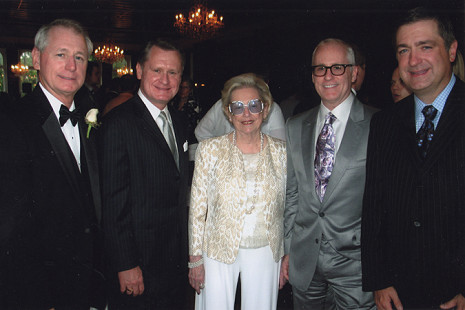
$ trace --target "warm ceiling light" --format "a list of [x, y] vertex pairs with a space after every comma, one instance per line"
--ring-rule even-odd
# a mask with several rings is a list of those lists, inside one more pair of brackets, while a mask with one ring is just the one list
[[13, 73], [17, 76], [21, 76], [25, 74], [29, 71], [29, 67], [25, 65], [21, 64], [16, 64], [18, 65], [11, 65], [11, 69], [12, 73]]
[[200, 3], [196, 3], [190, 10], [188, 15], [186, 15], [191, 17], [188, 19], [181, 13], [175, 16], [175, 21], [174, 26], [180, 33], [193, 38], [202, 40], [215, 36], [218, 32], [224, 25], [222, 16], [218, 17], [215, 11], [209, 9], [204, 5]]
[[94, 55], [95, 57], [98, 61], [107, 63], [112, 64], [115, 62], [122, 60], [124, 57], [124, 51], [117, 46], [112, 44], [109, 44], [102, 47], [99, 46], [96, 50], [95, 48]]
[[124, 68], [117, 69], [117, 73], [119, 77], [120, 77], [127, 74], [133, 75], [133, 69], [129, 69], [126, 67], [122, 67]]

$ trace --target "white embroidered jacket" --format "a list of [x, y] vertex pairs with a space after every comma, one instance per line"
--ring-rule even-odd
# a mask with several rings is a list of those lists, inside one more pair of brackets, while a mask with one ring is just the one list
[[[204, 251], [209, 258], [229, 264], [234, 262], [238, 253], [246, 209], [247, 198], [246, 179], [241, 151], [229, 141], [228, 134], [200, 142], [196, 155], [195, 167], [191, 195], [191, 205], [189, 213], [189, 255], [201, 255]], [[286, 179], [286, 147], [284, 141], [266, 135], [268, 141], [262, 151], [264, 156], [264, 162], [258, 182], [259, 190], [258, 200], [267, 201], [264, 213], [267, 230], [267, 238], [276, 262], [283, 256], [283, 219]]]

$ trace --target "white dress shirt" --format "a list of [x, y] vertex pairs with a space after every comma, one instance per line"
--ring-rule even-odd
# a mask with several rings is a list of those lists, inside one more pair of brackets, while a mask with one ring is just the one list
[[317, 119], [317, 130], [315, 130], [315, 143], [314, 147], [316, 148], [316, 144], [319, 135], [324, 125], [325, 120], [325, 116], [330, 112], [337, 118], [333, 123], [333, 130], [334, 128], [336, 142], [335, 143], [335, 150], [334, 161], [336, 160], [337, 152], [341, 143], [345, 130], [350, 113], [353, 102], [355, 98], [354, 94], [352, 92], [344, 101], [331, 111], [321, 103]]

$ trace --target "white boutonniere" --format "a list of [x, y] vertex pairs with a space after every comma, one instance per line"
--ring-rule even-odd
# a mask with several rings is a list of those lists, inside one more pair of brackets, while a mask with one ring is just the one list
[[100, 124], [98, 121], [97, 117], [99, 113], [98, 109], [94, 108], [88, 111], [85, 117], [85, 121], [88, 125], [87, 136], [88, 139], [90, 134], [91, 128], [97, 128], [101, 125]]

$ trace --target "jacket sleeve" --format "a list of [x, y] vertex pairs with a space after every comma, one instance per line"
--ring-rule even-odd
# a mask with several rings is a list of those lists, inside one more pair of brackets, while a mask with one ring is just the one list
[[294, 168], [292, 156], [292, 147], [291, 145], [293, 142], [291, 138], [289, 132], [292, 131], [292, 123], [290, 126], [290, 122], [287, 122], [287, 166], [286, 196], [285, 200], [284, 221], [284, 253], [289, 254], [293, 231], [294, 227], [295, 217], [297, 213], [298, 209], [299, 195], [298, 188], [298, 184], [295, 173]]
[[135, 267], [139, 265], [138, 254], [133, 232], [132, 206], [130, 196], [130, 174], [128, 153], [124, 136], [127, 126], [120, 118], [106, 118], [101, 128], [101, 145], [102, 175], [103, 225], [104, 229], [107, 252], [114, 268], [118, 271], [124, 271]]
[[188, 230], [189, 242], [189, 255], [202, 255], [202, 251], [208, 204], [207, 194], [208, 184], [208, 178], [209, 170], [207, 149], [205, 146], [205, 142], [200, 142], [196, 155], [195, 167], [191, 191], [191, 202], [189, 212]]

